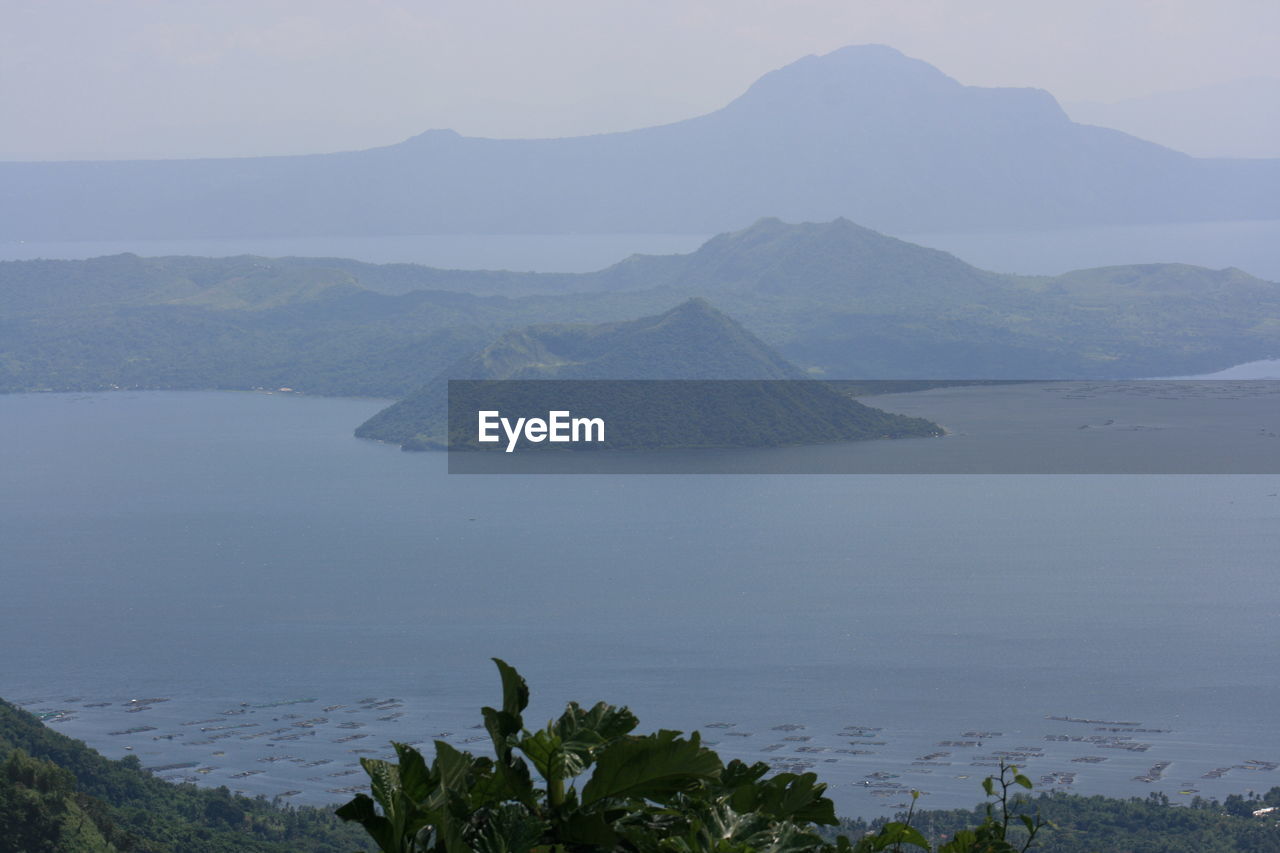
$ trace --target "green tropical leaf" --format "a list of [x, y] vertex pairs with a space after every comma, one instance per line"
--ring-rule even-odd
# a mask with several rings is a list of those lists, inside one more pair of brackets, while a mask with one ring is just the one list
[[468, 798], [470, 806], [473, 810], [495, 806], [505, 801], [512, 800], [520, 803], [528, 809], [534, 808], [534, 802], [526, 802], [524, 794], [528, 793], [532, 797], [532, 785], [529, 779], [527, 768], [520, 762], [521, 768], [525, 770], [525, 787], [518, 791], [511, 785], [509, 768], [497, 764], [485, 765], [477, 764], [469, 787]]
[[421, 753], [411, 746], [397, 742], [391, 743], [399, 760], [398, 767], [399, 785], [404, 794], [411, 802], [422, 803], [427, 799], [434, 784], [430, 771]]
[[558, 835], [567, 843], [593, 846], [602, 849], [612, 849], [617, 845], [619, 835], [604, 816], [598, 813], [586, 813], [579, 811], [570, 814], [557, 825]]
[[511, 715], [519, 722], [523, 710], [527, 707], [529, 698], [529, 690], [526, 682], [514, 668], [499, 658], [492, 658], [499, 670], [503, 688], [503, 704], [502, 711]]
[[459, 789], [464, 778], [471, 765], [473, 757], [468, 753], [458, 750], [445, 741], [434, 740], [435, 752], [434, 770], [439, 774], [439, 787], [443, 789]]
[[863, 840], [858, 849], [865, 849], [869, 851], [881, 851], [893, 846], [897, 848], [904, 844], [911, 845], [929, 851], [931, 847], [928, 841], [918, 830], [906, 823], [898, 822], [890, 822], [881, 828], [880, 832]]
[[743, 811], [760, 811], [778, 820], [815, 823], [821, 825], [835, 825], [838, 821], [835, 814], [833, 802], [824, 796], [827, 787], [825, 783], [818, 783], [816, 773], [800, 774], [783, 773], [763, 781], [741, 786], [732, 795], [733, 806]]
[[486, 810], [477, 815], [480, 825], [479, 830], [470, 834], [467, 839], [470, 849], [478, 853], [527, 853], [538, 845], [548, 825], [518, 804], [508, 803], [495, 808]]
[[400, 790], [398, 766], [385, 761], [366, 758], [361, 758], [359, 762], [370, 778], [373, 797], [383, 809], [385, 813], [391, 812], [396, 807], [396, 798]]
[[496, 754], [500, 762], [506, 762], [510, 752], [523, 726], [523, 722], [519, 716], [485, 706], [482, 710], [485, 727], [492, 739]]
[[589, 732], [601, 742], [608, 742], [628, 734], [638, 725], [638, 718], [627, 708], [610, 705], [601, 701], [588, 710], [584, 710], [575, 702], [571, 702], [556, 724], [557, 732], [565, 742], [574, 741], [577, 734], [583, 732]]
[[605, 747], [597, 754], [595, 771], [582, 791], [582, 804], [586, 806], [606, 798], [635, 797], [660, 800], [675, 793], [696, 788], [702, 781], [716, 779], [724, 767], [716, 753], [703, 747], [696, 732], [688, 739], [679, 737], [680, 731], [662, 730], [647, 736], [630, 736], [617, 740]]
[[722, 772], [720, 781], [723, 786], [730, 789], [734, 789], [744, 785], [755, 783], [767, 775], [770, 769], [769, 765], [763, 762], [756, 762], [749, 765], [739, 759], [734, 759], [726, 766]]
[[746, 839], [747, 848], [754, 853], [816, 853], [824, 849], [826, 845], [820, 837], [791, 822], [772, 824], [768, 830], [751, 836]]
[[349, 802], [337, 809], [335, 813], [341, 820], [358, 822], [384, 853], [400, 853], [403, 849], [400, 837], [396, 834], [390, 820], [377, 814], [372, 798], [364, 794], [358, 794]]
[[581, 772], [584, 766], [575, 753], [567, 751], [560, 737], [549, 729], [543, 729], [529, 735], [520, 742], [520, 748], [541, 776], [549, 783], [569, 779]]
[[497, 772], [512, 797], [531, 809], [535, 806], [536, 798], [530, 772], [524, 761], [513, 754], [513, 749], [517, 744], [523, 724], [520, 716], [485, 706], [482, 710], [485, 726], [492, 739], [497, 760]]

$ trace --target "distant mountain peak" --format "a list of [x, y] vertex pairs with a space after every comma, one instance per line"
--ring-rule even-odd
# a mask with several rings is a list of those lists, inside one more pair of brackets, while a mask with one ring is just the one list
[[510, 331], [479, 353], [447, 370], [450, 378], [736, 379], [801, 378], [804, 374], [735, 321], [702, 297], [693, 297], [662, 313], [627, 321], [593, 325], [571, 324], [541, 324]]
[[690, 318], [707, 317], [722, 318], [734, 322], [725, 314], [714, 307], [709, 301], [702, 297], [696, 295], [659, 316], [663, 318]]
[[700, 297], [690, 298], [663, 313], [628, 321], [597, 324], [538, 324], [508, 331], [480, 351], [458, 361], [417, 392], [374, 416], [357, 430], [357, 436], [404, 443], [420, 434], [442, 434], [446, 420], [447, 380], [452, 379], [501, 380], [616, 380], [639, 379], [689, 380], [760, 380], [803, 379], [808, 377], [745, 328]]
[[[562, 139], [488, 140], [436, 129], [383, 149], [327, 155], [122, 163], [0, 163], [7, 204], [0, 206], [0, 238], [50, 241], [256, 236], [542, 233], [716, 233], [763, 215], [798, 221], [847, 217], [886, 232], [921, 233], [994, 227], [1035, 227], [1267, 219], [1280, 215], [1280, 161], [1200, 161], [1109, 129], [1073, 124], [1049, 93], [1032, 88], [988, 88], [964, 85], [928, 63], [881, 45], [858, 45], [799, 60], [765, 75], [724, 109], [659, 127]], [[179, 198], [183, 216], [172, 215]]]
[[881, 44], [847, 45], [822, 55], [811, 55], [778, 70], [784, 72], [789, 68], [828, 75], [847, 80], [882, 83], [892, 79], [908, 79], [915, 83], [927, 82], [950, 88], [960, 87], [959, 83], [928, 62], [908, 56], [893, 47]]
[[775, 252], [784, 251], [809, 255], [832, 254], [848, 258], [886, 251], [910, 251], [921, 256], [930, 255], [958, 267], [970, 267], [961, 260], [944, 252], [917, 246], [855, 223], [844, 217], [837, 217], [829, 221], [790, 223], [774, 217], [766, 217], [741, 230], [720, 234], [707, 241], [692, 256], [709, 260], [726, 256], [736, 258], [746, 253]]
[[899, 125], [907, 116], [931, 116], [939, 133], [954, 122], [1029, 121], [1038, 125], [1070, 125], [1070, 119], [1049, 91], [1026, 87], [980, 87], [964, 85], [931, 64], [882, 44], [846, 46], [824, 55], [810, 55], [760, 77], [745, 93], [722, 110], [721, 114], [751, 116], [768, 113], [811, 128], [829, 125], [865, 134], [867, 128]]
[[809, 55], [764, 75], [749, 87], [745, 93], [729, 105], [728, 109], [759, 108], [776, 108], [800, 99], [808, 106], [818, 105], [837, 106], [857, 103], [891, 94], [928, 92], [934, 95], [961, 90], [961, 84], [926, 62], [908, 57], [895, 49], [882, 45], [857, 45], [845, 47], [824, 55]]
[[403, 140], [396, 147], [402, 146], [411, 148], [446, 145], [465, 139], [460, 133], [452, 129], [430, 129]]

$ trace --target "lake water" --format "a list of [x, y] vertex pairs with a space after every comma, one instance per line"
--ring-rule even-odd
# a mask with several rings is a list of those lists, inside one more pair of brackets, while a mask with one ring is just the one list
[[[478, 707], [500, 698], [490, 656], [507, 658], [530, 679], [533, 725], [572, 700], [630, 704], [643, 727], [700, 728], [723, 754], [812, 769], [828, 782], [841, 814], [869, 816], [890, 811], [918, 787], [929, 808], [973, 804], [992, 762], [1011, 756], [1043, 787], [1120, 795], [1190, 791], [1217, 796], [1280, 785], [1280, 744], [1280, 584], [1280, 476], [963, 475], [749, 476], [447, 476], [443, 454], [410, 454], [350, 437], [352, 429], [384, 402], [242, 393], [123, 393], [0, 396], [0, 645], [0, 696], [41, 712], [70, 712], [52, 725], [115, 757], [132, 753], [164, 775], [305, 802], [341, 801], [365, 781], [355, 759], [387, 753], [387, 740], [443, 740], [480, 750]], [[1134, 781], [1169, 761], [1156, 782]]]
[[[661, 234], [575, 234], [567, 235], [419, 235], [304, 238], [37, 242], [0, 242], [0, 261], [45, 258], [79, 259], [126, 252], [147, 256], [185, 255], [216, 256], [240, 255], [345, 257], [375, 263], [408, 262], [443, 268], [527, 270], [549, 272], [585, 272], [604, 268], [632, 254], [672, 254], [694, 252], [710, 235]], [[895, 237], [950, 252], [978, 267], [1008, 273], [1055, 275], [1074, 269], [1112, 265], [1177, 262], [1218, 269], [1233, 266], [1270, 281], [1280, 281], [1280, 222], [1274, 220], [946, 233], [900, 234]]]

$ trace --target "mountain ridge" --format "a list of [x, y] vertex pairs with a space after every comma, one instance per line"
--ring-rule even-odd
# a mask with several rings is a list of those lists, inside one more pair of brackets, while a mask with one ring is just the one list
[[468, 352], [481, 350], [505, 332], [539, 323], [580, 324], [618, 323], [660, 313], [692, 297], [705, 298], [810, 376], [847, 379], [1108, 378], [1198, 374], [1280, 355], [1280, 286], [1230, 269], [1216, 271], [1184, 265], [1137, 265], [1076, 271], [1059, 276], [1015, 276], [983, 271], [939, 250], [925, 249], [845, 221], [793, 224], [767, 218], [744, 230], [717, 236], [689, 255], [635, 256], [595, 273], [558, 274], [458, 271], [324, 259], [110, 257], [88, 261], [0, 262], [0, 391], [130, 388], [294, 388], [308, 393], [402, 397]]
[[433, 130], [392, 145], [360, 151], [261, 158], [108, 162], [0, 163], [8, 203], [0, 211], [0, 239], [33, 240], [354, 234], [718, 232], [738, 228], [762, 216], [825, 221], [842, 215], [880, 230], [911, 232], [992, 226], [1046, 226], [1280, 218], [1280, 160], [1202, 160], [1111, 130], [1072, 123], [1049, 93], [1033, 89], [986, 89], [962, 85], [926, 63], [882, 46], [856, 46], [797, 61], [762, 77], [719, 111], [656, 127], [561, 139], [499, 140]]

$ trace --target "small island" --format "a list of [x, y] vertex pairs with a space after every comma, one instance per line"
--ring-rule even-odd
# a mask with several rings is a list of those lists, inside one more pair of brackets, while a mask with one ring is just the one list
[[[545, 418], [550, 411], [570, 411], [608, 422], [607, 439], [578, 446], [616, 450], [774, 447], [889, 438], [939, 436], [943, 428], [925, 419], [887, 413], [860, 403], [834, 385], [810, 378], [704, 299], [691, 299], [664, 313], [624, 323], [536, 325], [507, 333], [483, 350], [451, 366], [415, 394], [374, 416], [357, 430], [357, 436], [400, 444], [404, 450], [459, 449], [504, 451], [503, 443], [485, 444], [478, 441], [477, 416], [480, 411], [499, 411], [512, 418]], [[564, 449], [566, 445], [546, 442], [527, 447]]]

